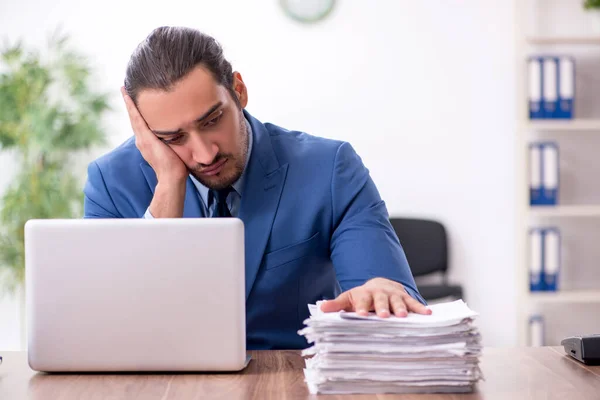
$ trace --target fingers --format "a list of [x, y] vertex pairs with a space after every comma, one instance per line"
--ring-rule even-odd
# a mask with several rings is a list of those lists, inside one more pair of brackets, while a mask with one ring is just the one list
[[407, 294], [404, 296], [404, 301], [407, 306], [408, 311], [411, 311], [420, 314], [429, 315], [433, 312], [417, 300], [411, 297], [411, 296]]
[[376, 291], [373, 296], [375, 310], [378, 316], [381, 317], [386, 318], [390, 316], [389, 305], [389, 297], [385, 292], [381, 291]]
[[[354, 311], [361, 315], [368, 315], [373, 300], [370, 292], [360, 287], [345, 292], [341, 294], [335, 299], [324, 302], [321, 306], [321, 310], [324, 312], [335, 312], [343, 310], [346, 311]], [[387, 304], [383, 307], [387, 309]]]
[[154, 138], [154, 136], [149, 129], [145, 121], [131, 98], [127, 93], [124, 87], [121, 87], [121, 91], [126, 107], [130, 120], [131, 125], [136, 137], [136, 140], [139, 141], [142, 139], [147, 139], [150, 137]]
[[427, 315], [431, 314], [431, 310], [409, 295], [402, 285], [397, 284], [391, 285], [385, 280], [381, 279], [345, 292], [338, 296], [336, 299], [327, 301], [321, 305], [322, 312], [354, 311], [358, 314], [364, 316], [368, 315], [369, 311], [374, 310], [379, 317], [386, 318], [393, 314], [398, 317], [405, 317], [411, 312]]
[[127, 93], [124, 87], [121, 87], [121, 91], [126, 107], [127, 111], [132, 122], [133, 124], [133, 121], [136, 117], [141, 116], [135, 105], [135, 104], [131, 98]]
[[350, 291], [351, 295], [351, 301], [357, 314], [364, 316], [368, 315], [368, 313], [371, 309], [371, 307], [373, 300], [372, 293], [362, 288], [358, 288]]
[[321, 311], [326, 312], [335, 312], [343, 310], [347, 310], [351, 309], [352, 305], [349, 298], [349, 292], [345, 292], [341, 294], [334, 300], [329, 300], [325, 302], [321, 305]]
[[400, 317], [405, 317], [408, 315], [407, 311], [407, 307], [404, 300], [402, 296], [397, 294], [394, 294], [390, 296], [390, 301], [391, 309], [395, 316]]

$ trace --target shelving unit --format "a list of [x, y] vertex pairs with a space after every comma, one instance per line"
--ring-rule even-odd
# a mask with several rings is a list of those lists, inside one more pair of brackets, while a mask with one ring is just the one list
[[526, 126], [527, 130], [548, 131], [568, 131], [566, 132], [583, 131], [596, 132], [600, 135], [600, 119], [576, 119], [572, 120], [547, 120], [527, 121]]
[[559, 36], [549, 37], [537, 37], [533, 36], [526, 39], [527, 44], [532, 45], [600, 45], [600, 36], [581, 36], [563, 37]]
[[[516, 166], [515, 172], [516, 196], [515, 234], [517, 294], [517, 311], [518, 345], [529, 345], [529, 318], [536, 308], [547, 306], [558, 307], [575, 303], [582, 306], [588, 304], [600, 306], [600, 281], [596, 282], [598, 289], [564, 290], [553, 292], [529, 292], [529, 245], [528, 228], [539, 225], [539, 219], [549, 219], [552, 224], [561, 224], [564, 220], [571, 224], [597, 217], [600, 226], [600, 204], [544, 206], [529, 206], [528, 146], [532, 141], [545, 140], [549, 137], [559, 137], [563, 140], [586, 140], [600, 134], [600, 118], [577, 118], [572, 120], [529, 120], [527, 93], [528, 84], [526, 60], [529, 55], [548, 53], [555, 51], [563, 54], [572, 51], [586, 51], [596, 52], [600, 58], [600, 36], [596, 34], [592, 35], [562, 35], [552, 34], [556, 27], [551, 24], [543, 24], [545, 36], [541, 36], [534, 32], [529, 32], [529, 28], [533, 25], [533, 13], [529, 16], [524, 10], [536, 0], [516, 0], [515, 4], [516, 20], [516, 77], [517, 133], [515, 142]], [[582, 7], [582, 2], [573, 2], [572, 7]], [[569, 269], [568, 263], [563, 263], [561, 270]], [[576, 117], [578, 108], [576, 101], [575, 106]], [[540, 7], [550, 6], [547, 2]]]
[[537, 303], [554, 304], [561, 303], [600, 303], [600, 289], [598, 290], [568, 290], [553, 292], [539, 292], [531, 294], [531, 298], [532, 302]]
[[533, 217], [600, 217], [600, 205], [571, 205], [569, 206], [537, 206], [529, 207], [529, 215]]

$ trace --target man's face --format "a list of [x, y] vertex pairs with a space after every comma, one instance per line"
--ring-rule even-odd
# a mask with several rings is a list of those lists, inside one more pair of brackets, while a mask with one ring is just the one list
[[[153, 90], [142, 90], [138, 97], [138, 108], [150, 129], [180, 157], [190, 171], [204, 186], [217, 190], [225, 188], [235, 182], [242, 174], [247, 156], [248, 135], [242, 110], [236, 103], [227, 89], [217, 83], [210, 72], [202, 67], [197, 67], [179, 81], [171, 91]], [[234, 87], [243, 109], [247, 103], [246, 88], [239, 74], [234, 73]]]

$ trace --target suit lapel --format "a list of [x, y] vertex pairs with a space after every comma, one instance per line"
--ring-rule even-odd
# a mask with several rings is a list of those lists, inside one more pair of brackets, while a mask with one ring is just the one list
[[[202, 217], [200, 202], [195, 186], [189, 176], [186, 182], [186, 193], [184, 203], [183, 218], [197, 218]], [[154, 194], [157, 183], [156, 175], [153, 169], [147, 162], [143, 161], [140, 165], [145, 178], [152, 193]]]
[[246, 117], [251, 124], [253, 135], [253, 146], [251, 156], [247, 167], [246, 176], [242, 197], [239, 217], [244, 223], [245, 231], [246, 293], [247, 300], [257, 275], [271, 231], [272, 226], [278, 207], [287, 174], [288, 164], [280, 166], [273, 150], [270, 137], [264, 125], [245, 112]]

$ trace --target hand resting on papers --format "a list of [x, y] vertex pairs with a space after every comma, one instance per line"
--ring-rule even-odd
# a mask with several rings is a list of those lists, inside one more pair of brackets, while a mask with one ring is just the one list
[[324, 302], [321, 306], [322, 312], [353, 311], [360, 315], [367, 315], [369, 311], [375, 311], [379, 317], [389, 317], [391, 312], [398, 317], [403, 317], [407, 316], [409, 311], [426, 315], [431, 314], [431, 310], [409, 295], [401, 283], [382, 278], [375, 278], [368, 281], [363, 285], [344, 292], [335, 299]]

